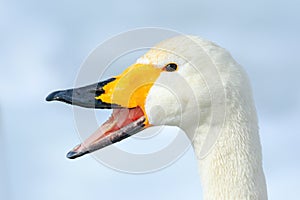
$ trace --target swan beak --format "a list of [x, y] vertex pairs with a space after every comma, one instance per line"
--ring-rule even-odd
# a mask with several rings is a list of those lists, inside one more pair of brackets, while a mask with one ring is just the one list
[[122, 140], [130, 136], [139, 132], [150, 125], [145, 110], [145, 106], [144, 106], [148, 92], [160, 74], [161, 70], [151, 65], [135, 64], [127, 68], [121, 75], [105, 80], [105, 81], [78, 88], [57, 91], [53, 92], [46, 97], [46, 101], [59, 101], [87, 108], [95, 108], [104, 109], [108, 108], [113, 110], [111, 117], [103, 124], [89, 137], [82, 143], [73, 148], [67, 155], [68, 158], [73, 159], [105, 147]]
[[121, 107], [115, 104], [105, 103], [98, 99], [96, 99], [96, 97], [104, 93], [103, 87], [107, 84], [115, 80], [115, 78], [110, 78], [110, 79], [97, 83], [82, 87], [78, 88], [63, 90], [56, 91], [51, 93], [46, 97], [46, 101], [60, 101], [65, 103], [87, 108], [116, 108]]

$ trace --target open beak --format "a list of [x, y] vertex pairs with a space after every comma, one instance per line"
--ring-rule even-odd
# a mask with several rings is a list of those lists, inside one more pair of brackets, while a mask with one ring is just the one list
[[[147, 94], [153, 84], [160, 74], [160, 70], [151, 65], [145, 65], [135, 64], [130, 67], [120, 75], [102, 82], [78, 88], [57, 91], [50, 94], [46, 97], [46, 101], [61, 101], [70, 104], [88, 108], [107, 109], [113, 109], [112, 116], [104, 123], [89, 137], [82, 143], [73, 148], [67, 155], [68, 158], [73, 159], [100, 149], [122, 140], [130, 136], [139, 132], [150, 125], [146, 116], [144, 106]], [[147, 76], [143, 75], [146, 72]]]

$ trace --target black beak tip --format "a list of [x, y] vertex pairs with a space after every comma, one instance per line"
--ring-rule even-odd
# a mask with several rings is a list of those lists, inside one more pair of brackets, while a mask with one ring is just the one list
[[55, 91], [57, 92], [53, 92], [49, 94], [46, 98], [46, 101], [50, 101], [57, 100], [59, 99], [58, 93], [59, 95], [60, 91]]
[[74, 151], [71, 151], [67, 153], [66, 157], [70, 159], [75, 159], [77, 157], [78, 153]]
[[86, 151], [87, 152], [81, 152], [71, 151], [67, 153], [66, 157], [69, 159], [74, 159], [82, 156], [90, 152]]

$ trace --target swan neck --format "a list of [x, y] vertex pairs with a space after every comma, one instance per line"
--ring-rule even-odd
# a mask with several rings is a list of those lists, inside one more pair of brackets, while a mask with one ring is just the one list
[[[220, 200], [231, 199], [237, 199], [241, 200], [246, 199], [263, 200], [267, 199], [267, 192], [265, 178], [262, 166], [262, 157], [260, 140], [258, 130], [257, 119], [254, 105], [246, 105], [249, 107], [239, 104], [227, 105], [227, 111], [230, 115], [227, 114], [222, 131], [213, 147], [207, 156], [203, 158], [198, 158], [199, 167], [205, 200], [212, 200], [216, 199]], [[201, 142], [196, 139], [193, 143], [196, 155], [199, 155], [199, 147]], [[201, 129], [198, 129], [199, 133], [195, 134], [200, 135]]]

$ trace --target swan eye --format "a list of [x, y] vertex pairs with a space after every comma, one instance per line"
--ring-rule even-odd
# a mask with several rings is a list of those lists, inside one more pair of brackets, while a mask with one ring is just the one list
[[164, 68], [165, 71], [172, 72], [177, 70], [177, 64], [175, 63], [171, 63], [167, 64]]

